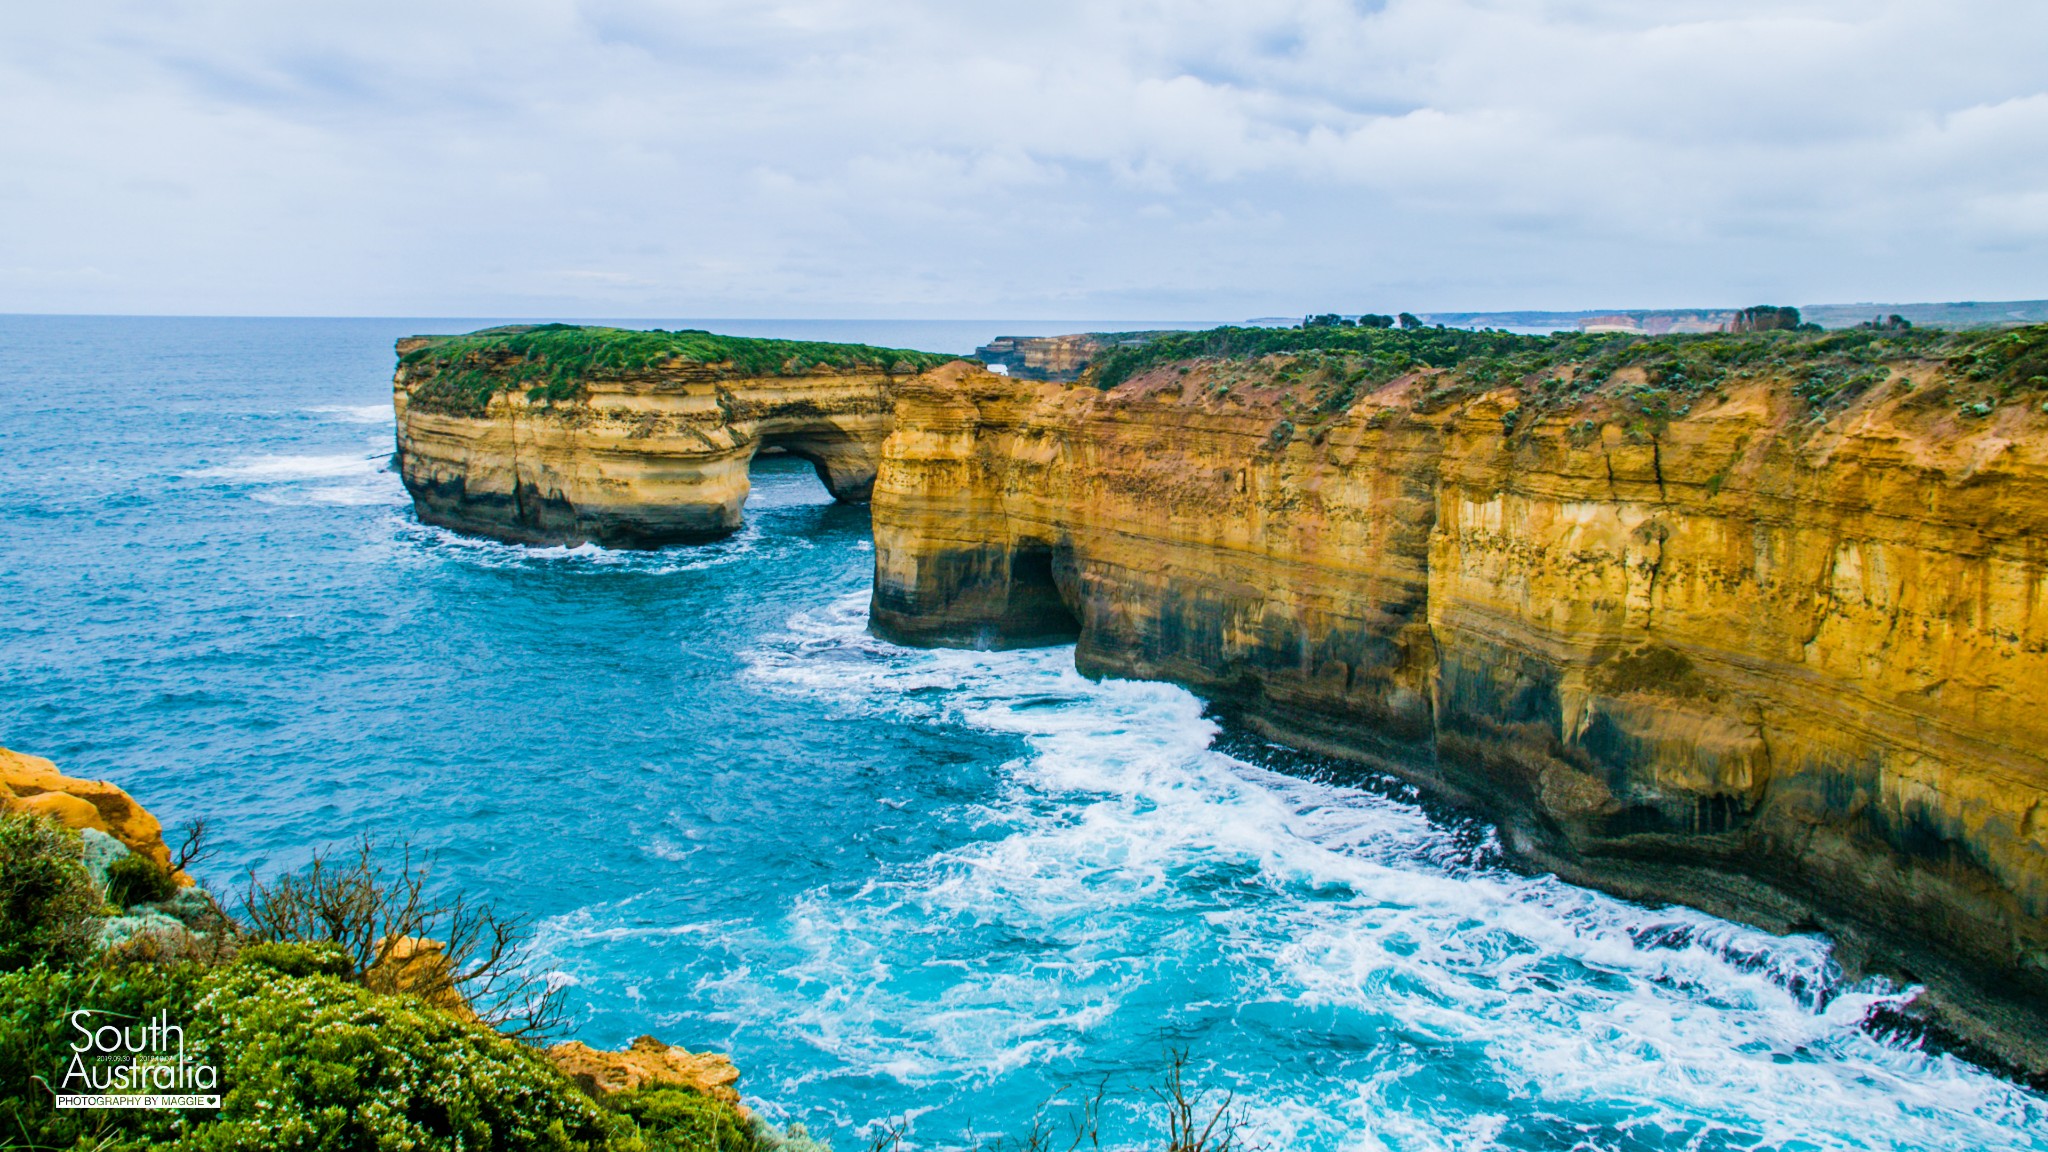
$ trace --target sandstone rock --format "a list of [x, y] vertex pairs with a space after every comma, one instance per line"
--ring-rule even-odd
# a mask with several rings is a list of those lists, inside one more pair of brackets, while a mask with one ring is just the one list
[[557, 1044], [545, 1050], [553, 1064], [594, 1098], [646, 1087], [671, 1085], [683, 1087], [729, 1104], [740, 1104], [735, 1086], [740, 1074], [727, 1056], [711, 1053], [692, 1054], [680, 1046], [671, 1046], [650, 1035], [636, 1038], [626, 1050], [616, 1052], [594, 1049], [576, 1040]]
[[[107, 782], [73, 778], [62, 775], [50, 761], [0, 748], [0, 805], [9, 810], [33, 812], [52, 817], [80, 832], [89, 829], [109, 834], [127, 848], [167, 868], [173, 863], [158, 820], [117, 786]], [[173, 875], [180, 886], [192, 885], [192, 878], [180, 870]]]
[[915, 371], [812, 369], [771, 376], [739, 376], [721, 366], [674, 362], [588, 376], [575, 400], [535, 400], [512, 384], [492, 395], [482, 413], [452, 411], [414, 402], [435, 381], [435, 367], [408, 355], [428, 346], [430, 338], [399, 341], [401, 361], [394, 379], [398, 467], [423, 522], [511, 542], [643, 548], [719, 538], [740, 527], [751, 459], [766, 446], [808, 459], [836, 500], [864, 503], [872, 486], [879, 447], [890, 429], [892, 384]]
[[2048, 437], [2048, 416], [2017, 405], [1970, 424], [1912, 387], [1930, 371], [1918, 364], [1817, 424], [1784, 379], [1735, 379], [1662, 428], [1596, 408], [1520, 419], [1512, 391], [1441, 400], [1427, 371], [1401, 377], [1308, 427], [1310, 401], [1248, 366], [1195, 362], [1149, 369], [1104, 393], [948, 366], [903, 384], [874, 492], [874, 631], [902, 642], [998, 647], [1072, 636], [1086, 673], [1176, 680], [1268, 735], [1388, 770], [1488, 813], [1524, 859], [1639, 900], [1680, 900], [1779, 929], [1821, 926], [1838, 935], [1844, 960], [1933, 985], [1963, 1031], [2019, 1065], [2048, 1070]]
[[402, 936], [392, 941], [387, 952], [384, 940], [377, 942], [382, 956], [365, 975], [365, 985], [377, 991], [411, 993], [456, 1017], [473, 1023], [479, 1021], [475, 1011], [454, 982], [454, 974], [445, 951], [445, 942], [424, 937]]

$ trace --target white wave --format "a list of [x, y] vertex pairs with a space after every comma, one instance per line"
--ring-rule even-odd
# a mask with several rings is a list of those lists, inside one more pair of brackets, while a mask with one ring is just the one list
[[305, 494], [309, 503], [345, 506], [394, 506], [409, 503], [409, 497], [396, 477], [386, 477], [355, 485], [336, 485], [315, 487], [307, 490]]
[[361, 453], [292, 455], [288, 454], [264, 454], [246, 457], [231, 463], [191, 473], [194, 478], [231, 480], [258, 483], [269, 483], [371, 475], [386, 469], [390, 455], [388, 449], [380, 454], [366, 455]]
[[395, 422], [394, 409], [388, 401], [374, 404], [354, 405], [325, 405], [313, 407], [305, 410], [311, 414], [331, 417], [343, 422], [358, 424], [391, 424]]
[[286, 506], [328, 505], [350, 507], [400, 505], [408, 500], [400, 479], [389, 470], [389, 450], [385, 449], [373, 452], [304, 454], [258, 454], [190, 473], [188, 477], [248, 486], [250, 498], [262, 503]]
[[[866, 634], [863, 596], [797, 616], [749, 662], [759, 682], [824, 701], [837, 712], [966, 725], [1023, 739], [1030, 753], [1007, 767], [1004, 794], [979, 817], [999, 834], [887, 873], [858, 893], [822, 888], [802, 897], [785, 927], [804, 959], [789, 971], [802, 995], [734, 986], [746, 1006], [860, 1068], [911, 1083], [973, 1083], [1023, 1064], [1081, 1053], [1091, 1031], [1146, 1007], [1164, 968], [1204, 955], [1210, 996], [1227, 1007], [1340, 1012], [1401, 1041], [1328, 1083], [1257, 1083], [1263, 1134], [1282, 1145], [1310, 1131], [1345, 1147], [1482, 1148], [1524, 1117], [1593, 1115], [1652, 1142], [1812, 1148], [2047, 1147], [2043, 1100], [1959, 1061], [1876, 1039], [1858, 1026], [1869, 1007], [1896, 994], [1880, 982], [1841, 988], [1824, 939], [1773, 936], [1682, 908], [1651, 909], [1489, 865], [1457, 834], [1387, 795], [1279, 774], [1218, 753], [1198, 699], [1170, 685], [1081, 678], [1068, 648], [998, 653], [901, 649]], [[1516, 1104], [1507, 1114], [1468, 1114], [1469, 1103], [1417, 1094], [1410, 1083], [1443, 1072], [1430, 1051], [1456, 1051], [1473, 1078]], [[936, 941], [993, 925], [1027, 945], [952, 954]]]
[[752, 477], [745, 507], [748, 514], [779, 509], [832, 505], [836, 500], [814, 475], [782, 472], [768, 473], [757, 472]]
[[323, 485], [310, 487], [278, 485], [262, 488], [252, 495], [258, 502], [288, 506], [323, 505], [354, 507], [379, 506], [399, 506], [409, 502], [409, 497], [395, 477], [371, 477], [359, 483], [346, 485]]

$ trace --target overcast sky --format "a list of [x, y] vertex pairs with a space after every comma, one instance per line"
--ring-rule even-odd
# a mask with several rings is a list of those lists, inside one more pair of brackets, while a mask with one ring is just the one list
[[1133, 318], [1228, 319], [1319, 311], [1721, 305], [2048, 297], [2048, 4], [2038, 0], [1105, 0], [1003, 4], [953, 0], [506, 0], [472, 6], [424, 0], [66, 0], [7, 4], [0, 14], [0, 311], [392, 315]]

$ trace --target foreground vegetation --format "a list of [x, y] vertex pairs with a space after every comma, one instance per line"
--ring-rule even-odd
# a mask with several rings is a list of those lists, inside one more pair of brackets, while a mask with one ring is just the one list
[[499, 392], [523, 391], [530, 401], [566, 401], [582, 396], [587, 381], [671, 367], [696, 368], [722, 378], [796, 376], [824, 371], [911, 374], [954, 360], [952, 356], [855, 344], [732, 337], [697, 330], [665, 331], [549, 324], [493, 328], [461, 336], [438, 337], [401, 355], [400, 364], [425, 380], [414, 389], [409, 402], [425, 409], [480, 416]]
[[[162, 897], [170, 877], [137, 878], [152, 863], [124, 866], [120, 887], [89, 871], [80, 837], [42, 816], [0, 814], [0, 1129], [0, 1147], [114, 1151], [130, 1149], [550, 1149], [613, 1152], [758, 1152], [781, 1139], [733, 1106], [680, 1086], [660, 1086], [591, 1099], [557, 1070], [539, 1049], [499, 1029], [536, 1036], [552, 1018], [550, 990], [524, 976], [521, 926], [467, 902], [429, 900], [426, 871], [406, 859], [387, 875], [367, 845], [353, 856], [321, 857], [298, 875], [249, 887], [239, 914], [231, 917], [205, 898], [178, 928], [142, 895]], [[218, 1070], [219, 1110], [55, 1109], [54, 1092], [82, 1090], [62, 1083], [77, 1035], [70, 1014], [93, 1009], [92, 1026], [166, 1018], [180, 1027], [189, 1061]], [[393, 944], [432, 931], [443, 932], [439, 963], [393, 966]], [[150, 917], [158, 924], [122, 937], [103, 927]], [[111, 906], [126, 890], [131, 907]]]

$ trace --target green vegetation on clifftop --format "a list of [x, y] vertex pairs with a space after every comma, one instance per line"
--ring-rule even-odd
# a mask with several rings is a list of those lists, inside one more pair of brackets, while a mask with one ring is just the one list
[[412, 390], [410, 403], [431, 410], [480, 416], [498, 392], [521, 390], [533, 401], [566, 401], [581, 397], [586, 381], [683, 367], [719, 378], [794, 376], [822, 373], [862, 373], [913, 374], [956, 359], [946, 355], [865, 345], [723, 336], [697, 330], [666, 331], [551, 324], [493, 328], [458, 336], [427, 337], [400, 355], [400, 366], [421, 382]]
[[1372, 390], [1409, 373], [1428, 373], [1428, 388], [1420, 402], [1429, 408], [1500, 388], [1513, 388], [1532, 415], [1576, 406], [1596, 395], [1619, 401], [1653, 423], [1684, 417], [1694, 400], [1735, 379], [1766, 376], [1793, 381], [1793, 392], [1816, 412], [1838, 407], [1891, 378], [1898, 363], [1918, 363], [1932, 368], [1945, 392], [1941, 399], [1966, 417], [1982, 417], [2007, 404], [2048, 402], [2048, 326], [1965, 332], [1911, 329], [1726, 333], [1648, 337], [1626, 334], [1560, 333], [1544, 336], [1438, 328], [1398, 329], [1310, 326], [1290, 329], [1228, 328], [1164, 335], [1146, 344], [1112, 349], [1093, 364], [1083, 381], [1107, 390], [1154, 368], [1205, 362], [1229, 370], [1216, 377], [1226, 389], [1237, 379], [1256, 385], [1300, 386], [1312, 416], [1333, 416]]

